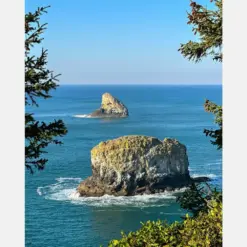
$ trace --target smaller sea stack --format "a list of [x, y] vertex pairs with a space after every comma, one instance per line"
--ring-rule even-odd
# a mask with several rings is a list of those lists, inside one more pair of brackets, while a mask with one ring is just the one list
[[117, 118], [126, 117], [129, 115], [127, 107], [121, 102], [110, 94], [108, 93], [104, 93], [102, 96], [102, 98], [101, 107], [89, 115], [92, 117], [100, 117], [105, 118], [103, 117], [113, 118]]

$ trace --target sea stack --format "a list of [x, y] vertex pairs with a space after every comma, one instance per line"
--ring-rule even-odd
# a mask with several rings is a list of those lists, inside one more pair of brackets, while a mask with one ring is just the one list
[[189, 164], [185, 146], [174, 139], [167, 138], [162, 141], [156, 138], [147, 136], [136, 136], [125, 136], [112, 140], [105, 141], [100, 143], [91, 150], [91, 159], [92, 175], [80, 183], [77, 189], [80, 196], [101, 196], [105, 194], [119, 196], [129, 196], [141, 194], [147, 194], [159, 192], [166, 190], [172, 190], [189, 185], [191, 181], [188, 168]]
[[110, 94], [108, 93], [104, 93], [102, 96], [102, 98], [101, 107], [89, 115], [92, 117], [108, 117], [113, 118], [118, 117], [116, 118], [126, 117], [129, 115], [127, 107], [121, 102]]

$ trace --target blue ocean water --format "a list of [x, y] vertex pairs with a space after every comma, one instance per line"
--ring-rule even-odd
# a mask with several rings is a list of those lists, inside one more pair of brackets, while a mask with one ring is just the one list
[[[166, 137], [176, 138], [182, 143], [186, 145], [190, 164], [190, 175], [195, 176], [205, 175], [212, 178], [212, 182], [216, 187], [221, 187], [222, 181], [222, 153], [210, 144], [210, 140], [203, 133], [203, 129], [214, 127], [212, 115], [204, 111], [203, 104], [206, 98], [220, 104], [222, 100], [222, 86], [146, 86], [142, 85], [122, 86], [103, 85], [79, 86], [63, 86], [59, 87], [53, 94], [53, 98], [40, 101], [40, 107], [32, 110], [39, 121], [52, 121], [56, 119], [63, 119], [68, 129], [68, 134], [63, 139], [64, 144], [60, 146], [51, 146], [47, 147], [49, 161], [44, 171], [36, 172], [33, 176], [26, 172], [25, 180], [25, 239], [27, 247], [87, 247], [105, 245], [113, 238], [119, 238], [122, 230], [128, 232], [140, 228], [140, 223], [149, 220], [166, 219], [169, 223], [179, 219], [184, 213], [175, 201], [175, 195], [166, 193], [156, 195], [129, 197], [120, 197], [106, 196], [99, 198], [90, 198], [78, 199], [74, 194], [76, 187], [82, 180], [91, 175], [90, 160], [90, 150], [101, 141], [133, 134], [153, 136], [162, 139]], [[108, 92], [120, 100], [128, 107], [130, 116], [125, 119], [108, 120], [91, 118], [86, 118], [86, 115], [99, 107], [101, 102], [101, 94]]]

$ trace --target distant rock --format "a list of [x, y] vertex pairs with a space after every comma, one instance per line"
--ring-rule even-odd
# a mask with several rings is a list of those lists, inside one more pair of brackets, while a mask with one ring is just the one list
[[187, 186], [191, 181], [188, 168], [189, 164], [185, 146], [174, 139], [167, 138], [162, 141], [154, 137], [140, 136], [125, 136], [112, 140], [105, 141], [100, 143], [91, 150], [91, 156], [92, 176], [81, 182], [77, 189], [81, 196], [101, 196], [105, 194], [120, 196], [128, 196], [147, 193], [161, 192], [165, 190], [171, 190]]
[[101, 106], [100, 108], [89, 115], [91, 117], [125, 117], [129, 116], [127, 107], [121, 102], [110, 94], [108, 93], [104, 93], [102, 96], [102, 101]]

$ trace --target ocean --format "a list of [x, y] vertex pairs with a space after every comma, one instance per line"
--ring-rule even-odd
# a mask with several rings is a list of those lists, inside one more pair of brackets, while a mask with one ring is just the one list
[[[141, 226], [140, 222], [159, 219], [171, 222], [179, 220], [185, 213], [176, 202], [174, 193], [167, 193], [129, 197], [121, 197], [105, 196], [98, 198], [76, 198], [74, 193], [80, 181], [91, 175], [90, 158], [90, 150], [100, 142], [126, 135], [144, 135], [157, 137], [162, 140], [166, 137], [175, 138], [186, 146], [190, 164], [189, 169], [192, 177], [207, 176], [212, 179], [211, 183], [219, 189], [222, 185], [222, 153], [210, 144], [210, 139], [203, 134], [203, 129], [215, 127], [212, 115], [204, 111], [203, 105], [205, 98], [222, 105], [222, 86], [194, 86], [142, 85], [62, 85], [52, 93], [53, 98], [39, 101], [40, 107], [31, 109], [37, 120], [48, 122], [57, 119], [63, 119], [68, 129], [68, 134], [64, 137], [62, 146], [52, 145], [48, 147], [46, 156], [49, 160], [44, 171], [37, 171], [32, 175], [26, 171], [25, 178], [25, 242], [27, 247], [83, 247], [106, 246], [111, 239], [121, 238], [121, 231], [127, 232], [136, 230]], [[99, 107], [101, 102], [101, 95], [106, 92], [111, 94], [127, 105], [129, 112], [129, 117], [124, 119], [106, 119], [88, 118], [87, 115]]]

